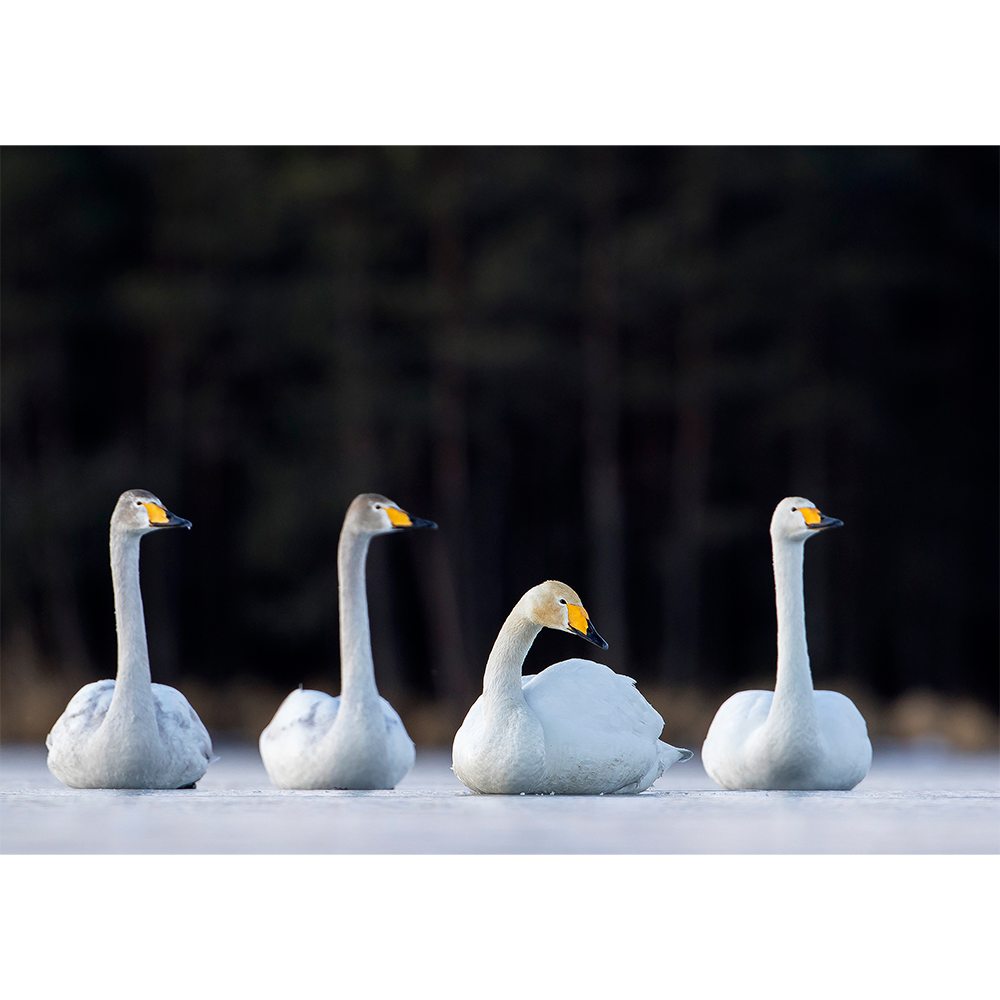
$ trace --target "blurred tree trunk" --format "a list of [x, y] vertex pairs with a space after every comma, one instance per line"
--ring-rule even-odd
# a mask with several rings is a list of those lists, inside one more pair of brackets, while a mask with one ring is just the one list
[[[947, 455], [946, 467], [937, 477], [932, 501], [939, 510], [950, 511], [956, 496], [981, 496], [987, 509], [997, 510], [998, 454], [995, 444], [997, 397], [998, 340], [993, 333], [983, 338], [979, 333], [983, 315], [990, 315], [991, 327], [995, 331], [997, 312], [996, 184], [989, 209], [978, 208], [964, 169], [958, 169], [970, 150], [946, 151], [945, 181], [940, 184], [948, 217], [963, 221], [963, 231], [971, 237], [956, 255], [937, 245], [939, 282], [936, 299], [943, 303], [941, 328], [960, 332], [955, 341], [946, 336], [938, 346], [941, 361], [930, 370], [947, 374], [933, 379], [940, 403], [934, 426], [934, 453]], [[1000, 673], [995, 668], [997, 654], [992, 654], [993, 668], [984, 674], [979, 666], [990, 661], [996, 639], [998, 563], [997, 517], [985, 518], [982, 533], [976, 529], [976, 545], [963, 544], [960, 531], [945, 530], [954, 568], [952, 579], [961, 580], [961, 586], [935, 587], [934, 580], [928, 582], [944, 605], [937, 616], [942, 628], [942, 644], [933, 679], [939, 689], [954, 688], [967, 697], [977, 690], [977, 676], [990, 678], [980, 690], [988, 691], [993, 707], [998, 704]], [[993, 450], [982, 448], [981, 441], [970, 428], [994, 428]], [[970, 373], [964, 359], [977, 359], [973, 367], [984, 391], [978, 391], [962, 373]], [[922, 152], [922, 173], [939, 154], [936, 150]], [[993, 147], [989, 176], [996, 178], [999, 152]], [[987, 257], [979, 252], [988, 238], [991, 254]], [[985, 473], [986, 490], [976, 484], [980, 473]], [[990, 645], [974, 637], [991, 635]], [[956, 383], [964, 388], [956, 394], [950, 390]], [[971, 222], [978, 217], [983, 223], [977, 227]], [[951, 427], [963, 428], [956, 435]]]
[[432, 649], [432, 676], [437, 700], [446, 707], [453, 723], [459, 724], [474, 698], [466, 639], [469, 632], [460, 592], [473, 593], [475, 576], [467, 569], [472, 565], [469, 508], [468, 436], [465, 359], [465, 332], [463, 324], [463, 254], [462, 205], [464, 194], [464, 150], [443, 148], [430, 153], [432, 170], [430, 216], [430, 281], [435, 317], [431, 326], [430, 381], [432, 479], [436, 518], [440, 525], [427, 560], [421, 562], [431, 621]]
[[196, 382], [189, 398], [188, 411], [192, 426], [199, 430], [190, 436], [186, 464], [188, 480], [197, 487], [186, 492], [185, 507], [177, 512], [193, 521], [192, 535], [197, 533], [198, 555], [190, 561], [201, 570], [187, 574], [185, 603], [197, 608], [213, 608], [219, 627], [198, 631], [196, 659], [184, 658], [183, 674], [211, 674], [210, 664], [226, 664], [236, 650], [240, 658], [246, 655], [238, 618], [233, 615], [233, 601], [219, 601], [218, 594], [239, 593], [241, 572], [233, 553], [232, 537], [236, 530], [226, 498], [235, 492], [230, 488], [230, 471], [242, 434], [236, 408], [231, 402], [232, 388], [229, 374], [218, 361], [213, 361], [203, 380]]
[[[40, 550], [35, 553], [40, 573], [42, 619], [44, 623], [38, 634], [51, 636], [51, 652], [62, 672], [71, 674], [80, 669], [88, 670], [90, 661], [80, 616], [80, 607], [73, 555], [73, 518], [65, 516], [64, 507], [72, 505], [71, 450], [67, 438], [68, 426], [67, 408], [69, 378], [65, 337], [32, 338], [31, 365], [36, 375], [37, 398], [35, 403], [37, 426], [34, 497], [30, 502], [39, 505], [41, 517], [30, 519], [39, 525]], [[106, 676], [114, 670], [114, 664], [104, 666]], [[108, 563], [107, 578], [110, 596], [110, 567]], [[111, 510], [109, 506], [107, 516], [110, 525]]]
[[484, 671], [487, 658], [497, 634], [510, 609], [505, 606], [504, 554], [507, 520], [503, 513], [509, 509], [513, 458], [510, 437], [505, 424], [505, 408], [508, 394], [494, 383], [486, 386], [477, 397], [477, 414], [476, 448], [485, 471], [473, 480], [473, 494], [476, 549], [474, 586], [476, 595], [476, 614], [471, 621], [475, 628], [470, 646], [471, 659], [469, 666], [470, 684], [474, 691], [478, 681], [477, 671]]
[[713, 158], [704, 150], [688, 150], [676, 198], [677, 253], [676, 264], [679, 274], [688, 274], [685, 299], [675, 339], [675, 402], [676, 426], [669, 473], [670, 527], [665, 549], [665, 599], [664, 618], [666, 633], [662, 671], [663, 681], [694, 683], [699, 668], [703, 550], [705, 538], [705, 513], [712, 441], [712, 369], [713, 299], [716, 289], [716, 257], [711, 241], [711, 228], [718, 191]]
[[621, 482], [620, 453], [621, 403], [620, 368], [616, 306], [618, 271], [616, 248], [618, 151], [610, 147], [593, 147], [583, 152], [584, 233], [582, 279], [583, 324], [584, 494], [587, 529], [588, 579], [584, 601], [610, 646], [602, 658], [617, 670], [626, 670], [630, 661], [627, 607], [624, 512]]

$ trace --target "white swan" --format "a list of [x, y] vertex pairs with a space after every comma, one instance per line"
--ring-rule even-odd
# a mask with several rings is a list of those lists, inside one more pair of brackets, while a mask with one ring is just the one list
[[582, 794], [634, 793], [645, 790], [675, 762], [691, 758], [691, 751], [675, 748], [659, 740], [664, 721], [637, 691], [633, 680], [591, 660], [572, 659], [553, 664], [536, 675], [520, 675], [525, 655], [543, 626], [577, 634], [605, 650], [608, 646], [594, 628], [576, 593], [562, 582], [548, 581], [529, 590], [514, 607], [498, 635], [486, 667], [483, 693], [471, 708], [453, 742], [453, 771], [465, 785], [477, 792], [501, 794], [531, 793]]
[[843, 525], [839, 520], [822, 515], [811, 501], [800, 497], [783, 498], [774, 511], [770, 526], [775, 580], [778, 639], [777, 671], [775, 691], [742, 691], [729, 698], [718, 710], [703, 744], [702, 758], [706, 771], [715, 782], [727, 789], [851, 789], [865, 777], [871, 764], [872, 750], [863, 716], [847, 697], [837, 692], [813, 689], [806, 640], [803, 586], [804, 542], [819, 531]]
[[161, 528], [191, 527], [190, 522], [171, 514], [153, 494], [143, 490], [128, 490], [120, 496], [111, 519], [110, 550], [118, 640], [118, 677], [87, 684], [74, 696], [46, 738], [49, 769], [62, 783], [77, 788], [173, 789], [193, 786], [204, 774], [213, 755], [209, 733], [184, 696], [171, 686], [152, 684], [139, 580], [139, 548], [142, 535]]
[[374, 675], [366, 591], [365, 562], [371, 537], [406, 528], [436, 528], [433, 522], [411, 517], [396, 504], [377, 493], [356, 496], [345, 516], [338, 547], [339, 608], [342, 694], [338, 697], [300, 688], [289, 694], [259, 738], [260, 754], [271, 780], [280, 789], [391, 789], [411, 770], [415, 760], [415, 748], [394, 708], [378, 694]]

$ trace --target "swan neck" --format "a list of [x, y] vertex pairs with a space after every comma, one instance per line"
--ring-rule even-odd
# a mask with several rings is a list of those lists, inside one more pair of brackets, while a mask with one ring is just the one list
[[806, 637], [803, 579], [804, 541], [773, 541], [773, 554], [777, 623], [777, 672], [772, 714], [793, 710], [801, 720], [805, 716], [815, 718], [815, 704]]
[[112, 528], [110, 543], [111, 564], [118, 646], [117, 678], [107, 717], [113, 718], [120, 713], [127, 715], [131, 724], [147, 720], [155, 727], [155, 709], [151, 685], [151, 676], [139, 578], [139, 557], [140, 535]]
[[525, 706], [522, 688], [521, 674], [524, 658], [542, 627], [531, 620], [516, 606], [500, 630], [489, 657], [484, 678], [484, 713], [489, 714], [504, 706]]
[[339, 612], [341, 668], [341, 706], [378, 698], [371, 647], [366, 585], [366, 559], [371, 536], [352, 531], [345, 525], [341, 533], [338, 549]]

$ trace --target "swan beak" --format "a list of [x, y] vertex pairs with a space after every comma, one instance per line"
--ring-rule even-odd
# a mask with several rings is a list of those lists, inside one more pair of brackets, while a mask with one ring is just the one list
[[151, 527], [159, 528], [180, 527], [185, 527], [189, 529], [193, 526], [190, 521], [183, 519], [154, 503], [143, 503], [147, 510]]
[[599, 634], [594, 627], [592, 623], [588, 620], [588, 626], [587, 631], [583, 637], [590, 642], [602, 649], [608, 649], [608, 644]]
[[411, 518], [411, 523], [410, 527], [415, 528], [420, 528], [437, 529], [438, 525], [434, 522], [429, 520], [418, 518]]
[[817, 511], [819, 518], [817, 521], [808, 522], [807, 527], [811, 529], [824, 530], [822, 529], [834, 528], [843, 526], [843, 522], [838, 519], [829, 517], [821, 514]]
[[837, 519], [825, 516], [816, 507], [800, 507], [798, 509], [802, 516], [808, 529], [819, 530], [843, 526], [843, 522]]
[[386, 506], [384, 508], [392, 524], [393, 528], [426, 528], [437, 529], [436, 523], [428, 520], [417, 518], [413, 518], [408, 514], [400, 509]]
[[579, 635], [600, 648], [607, 649], [609, 645], [597, 632], [584, 609], [577, 605], [568, 605], [568, 629], [575, 634]]

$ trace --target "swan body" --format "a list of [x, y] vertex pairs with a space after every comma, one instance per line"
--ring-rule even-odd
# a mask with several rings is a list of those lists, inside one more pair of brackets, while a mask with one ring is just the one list
[[744, 691], [733, 695], [719, 708], [703, 744], [702, 759], [707, 772], [714, 782], [727, 789], [806, 789], [849, 790], [864, 778], [871, 764], [872, 750], [864, 718], [848, 697], [837, 692], [813, 690], [806, 640], [802, 568], [805, 542], [817, 532], [842, 525], [841, 521], [823, 516], [809, 500], [790, 496], [777, 505], [771, 523], [778, 629], [778, 658], [775, 691]]
[[139, 541], [144, 534], [167, 527], [191, 527], [190, 522], [171, 514], [155, 496], [143, 490], [128, 490], [119, 499], [111, 519], [110, 546], [118, 638], [118, 667], [116, 680], [105, 679], [86, 685], [72, 698], [46, 738], [49, 770], [62, 782], [74, 788], [165, 789], [192, 787], [204, 774], [212, 757], [212, 744], [208, 732], [184, 696], [173, 687], [152, 683], [139, 581]]
[[477, 792], [497, 794], [567, 794], [572, 795], [636, 793], [645, 790], [674, 763], [691, 758], [691, 751], [675, 748], [659, 740], [664, 721], [635, 688], [635, 681], [595, 662], [575, 658], [559, 662], [534, 675], [521, 676], [521, 665], [536, 635], [544, 626], [570, 632], [606, 649], [574, 590], [556, 581], [548, 581], [529, 590], [516, 605], [499, 633], [487, 665], [482, 696], [471, 707], [453, 743], [453, 771], [466, 786]]
[[365, 574], [366, 553], [372, 536], [404, 529], [437, 526], [432, 522], [411, 517], [388, 498], [375, 494], [363, 494], [355, 498], [346, 513], [338, 548], [338, 568], [342, 691], [339, 697], [301, 688], [289, 694], [259, 738], [260, 754], [269, 776], [276, 787], [288, 789], [392, 789], [410, 770], [415, 762], [415, 748], [394, 708], [377, 693], [371, 649]]

